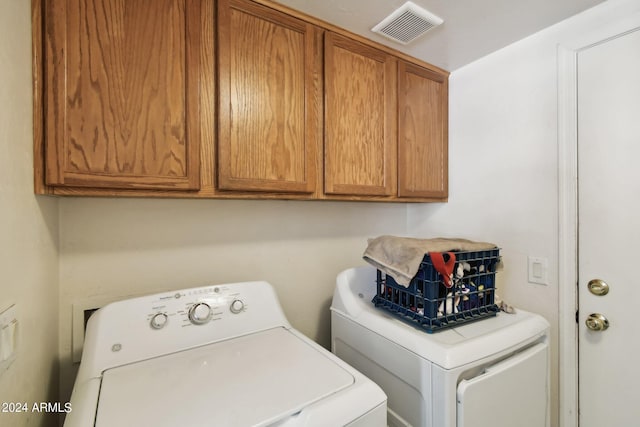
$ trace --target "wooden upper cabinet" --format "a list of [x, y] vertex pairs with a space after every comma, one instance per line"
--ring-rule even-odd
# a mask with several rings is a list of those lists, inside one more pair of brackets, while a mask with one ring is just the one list
[[403, 197], [446, 198], [448, 194], [448, 140], [447, 136], [448, 110], [448, 81], [446, 76], [400, 60], [398, 66], [398, 196]]
[[219, 0], [218, 4], [219, 104], [218, 143], [218, 188], [224, 190], [311, 193], [316, 189], [317, 161], [322, 129], [321, 32], [317, 27], [267, 7], [245, 0]]
[[396, 194], [396, 119], [397, 112], [396, 81], [396, 59], [385, 52], [334, 33], [328, 31], [325, 36], [325, 182], [325, 194], [368, 196], [383, 196]]
[[445, 201], [448, 195], [447, 142], [448, 73], [271, 1], [225, 0], [32, 0], [34, 95], [34, 167], [35, 189], [38, 194], [166, 197], [271, 198], [397, 201]]
[[103, 188], [194, 189], [199, 188], [199, 67], [200, 19], [199, 0], [145, 0], [133, 1], [111, 0], [46, 0], [44, 4], [45, 38], [45, 112], [45, 177], [47, 185]]

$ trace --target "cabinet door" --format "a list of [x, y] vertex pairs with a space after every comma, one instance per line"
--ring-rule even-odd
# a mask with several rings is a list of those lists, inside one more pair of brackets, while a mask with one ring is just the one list
[[347, 195], [391, 195], [396, 193], [396, 59], [382, 51], [327, 31], [325, 38], [325, 193]]
[[398, 67], [398, 110], [399, 114], [398, 133], [398, 196], [403, 197], [431, 197], [446, 198], [448, 194], [448, 151], [447, 132], [448, 88], [447, 77], [409, 63], [400, 61]]
[[319, 76], [321, 69], [321, 41], [319, 30], [312, 25], [266, 7], [244, 0], [220, 0], [218, 4], [219, 66], [218, 187], [223, 190], [311, 193], [316, 189], [317, 153], [321, 129], [321, 83]]
[[192, 189], [199, 188], [200, 127], [198, 74], [200, 66], [199, 47], [200, 2], [196, 0], [45, 0], [46, 90], [46, 181], [47, 185], [106, 188]]

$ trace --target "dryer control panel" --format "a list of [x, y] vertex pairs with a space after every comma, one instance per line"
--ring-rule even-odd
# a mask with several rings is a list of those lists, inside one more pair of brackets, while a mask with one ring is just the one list
[[87, 326], [82, 364], [78, 375], [99, 376], [105, 369], [168, 354], [211, 343], [277, 327], [290, 328], [272, 286], [268, 282], [258, 281], [215, 285], [178, 290], [130, 299], [109, 304], [92, 315]]

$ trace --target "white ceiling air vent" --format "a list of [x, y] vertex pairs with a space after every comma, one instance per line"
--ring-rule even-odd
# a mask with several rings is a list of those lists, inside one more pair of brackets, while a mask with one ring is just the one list
[[380, 34], [390, 39], [402, 44], [407, 44], [431, 29], [443, 23], [442, 19], [435, 15], [411, 2], [407, 2], [374, 27], [372, 31]]

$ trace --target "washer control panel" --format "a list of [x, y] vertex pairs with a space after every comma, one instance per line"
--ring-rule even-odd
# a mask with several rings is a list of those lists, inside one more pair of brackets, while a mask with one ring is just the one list
[[241, 315], [247, 311], [248, 307], [240, 291], [230, 286], [220, 285], [179, 291], [169, 294], [156, 295], [146, 316], [152, 330], [161, 330], [170, 325], [175, 324], [181, 327], [208, 325], [226, 316]]
[[118, 301], [102, 308], [92, 315], [87, 327], [83, 357], [78, 377], [87, 379], [101, 376], [106, 369], [181, 351], [277, 327], [290, 328], [273, 287], [266, 281], [254, 281], [214, 285], [170, 291]]

